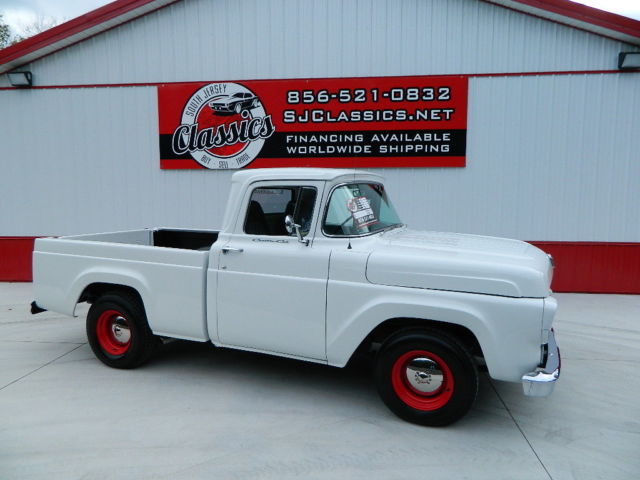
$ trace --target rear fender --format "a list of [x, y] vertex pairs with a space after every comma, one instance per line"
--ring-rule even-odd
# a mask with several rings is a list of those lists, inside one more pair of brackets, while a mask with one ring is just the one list
[[146, 280], [143, 276], [133, 270], [100, 268], [102, 269], [90, 269], [83, 272], [72, 282], [69, 294], [67, 297], [70, 304], [65, 306], [71, 315], [75, 315], [76, 306], [82, 294], [87, 287], [95, 283], [106, 284], [111, 284], [115, 287], [120, 286], [124, 286], [132, 288], [137, 291], [141, 298], [146, 311], [150, 326], [153, 330], [152, 322], [153, 312], [149, 311], [152, 307], [150, 289]]

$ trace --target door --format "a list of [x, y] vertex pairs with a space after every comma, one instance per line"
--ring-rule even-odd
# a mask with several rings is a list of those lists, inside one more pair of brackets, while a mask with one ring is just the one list
[[[280, 182], [276, 185], [263, 182], [250, 187], [243, 201], [244, 207], [229, 241], [224, 245], [219, 260], [217, 301], [218, 307], [218, 336], [223, 344], [326, 361], [325, 334], [326, 289], [328, 278], [329, 249], [314, 246], [311, 236], [319, 215], [319, 207], [324, 182]], [[293, 216], [295, 224], [299, 224], [309, 244], [299, 242], [296, 235], [287, 233], [284, 220], [287, 215]]]

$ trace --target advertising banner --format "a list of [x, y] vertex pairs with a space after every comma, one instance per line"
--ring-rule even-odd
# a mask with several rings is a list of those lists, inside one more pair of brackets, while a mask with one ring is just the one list
[[405, 167], [465, 167], [468, 79], [464, 76], [412, 76], [275, 80], [163, 84], [158, 86], [160, 165], [162, 169], [228, 169], [282, 167], [390, 168]]

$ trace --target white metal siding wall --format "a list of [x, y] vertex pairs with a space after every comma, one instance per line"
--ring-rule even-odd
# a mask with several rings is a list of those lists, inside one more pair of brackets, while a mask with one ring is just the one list
[[[640, 115], [640, 74], [624, 75], [582, 75], [473, 78], [469, 83], [467, 167], [463, 169], [417, 169], [409, 173], [396, 169], [385, 173], [402, 194], [396, 202], [411, 223], [433, 229], [470, 232], [534, 240], [640, 242]], [[422, 191], [419, 204], [413, 196], [416, 191]]]
[[55, 235], [94, 232], [149, 226], [217, 226], [221, 221], [231, 172], [172, 172], [159, 170], [158, 130], [156, 88], [147, 87], [0, 92], [0, 110], [13, 112], [11, 116], [0, 116], [0, 128], [3, 132], [2, 162], [3, 170], [0, 180], [0, 235]]
[[[462, 169], [382, 169], [404, 221], [415, 227], [499, 235], [531, 240], [560, 240], [640, 242], [639, 160], [640, 144], [640, 74], [583, 75], [470, 78], [467, 167]], [[155, 87], [129, 87], [40, 90], [0, 92], [0, 111], [12, 113], [0, 116], [2, 174], [0, 178], [0, 236], [59, 235], [158, 226], [215, 228], [221, 224], [232, 171], [161, 171], [159, 167], [157, 103]]]
[[245, 79], [444, 74], [607, 69], [616, 69], [618, 52], [637, 48], [592, 34], [475, 0], [198, 0], [184, 0], [37, 61], [30, 65], [37, 85], [50, 85]]

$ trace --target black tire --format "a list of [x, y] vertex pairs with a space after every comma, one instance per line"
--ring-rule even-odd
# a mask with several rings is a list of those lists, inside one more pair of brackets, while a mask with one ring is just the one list
[[114, 368], [129, 369], [137, 367], [149, 360], [158, 344], [158, 337], [154, 336], [148, 325], [144, 308], [139, 299], [135, 296], [126, 292], [112, 292], [102, 295], [91, 307], [87, 316], [86, 326], [88, 341], [96, 357], [105, 364]]
[[479, 381], [476, 364], [468, 350], [451, 336], [436, 330], [422, 330], [401, 333], [389, 339], [382, 347], [377, 356], [375, 370], [375, 379], [378, 391], [383, 401], [391, 411], [401, 418], [412, 423], [430, 426], [443, 426], [453, 423], [465, 415], [474, 403], [478, 390]]
[[241, 103], [237, 103], [234, 107], [234, 109], [233, 109], [236, 114], [240, 114], [243, 109]]

